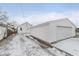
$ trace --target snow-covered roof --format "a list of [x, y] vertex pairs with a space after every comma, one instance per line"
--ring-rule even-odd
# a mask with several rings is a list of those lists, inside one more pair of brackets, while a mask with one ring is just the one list
[[33, 26], [30, 28], [33, 28], [46, 25], [50, 23], [51, 22], [57, 22], [65, 20], [69, 21], [74, 27], [78, 27], [73, 23], [72, 24], [72, 20], [71, 22], [68, 18], [61, 18], [63, 19], [58, 19], [46, 22], [44, 22], [44, 23]]
[[30, 24], [28, 25], [32, 26], [30, 23], [26, 22], [21, 24], [17, 27], [23, 26], [25, 24]]

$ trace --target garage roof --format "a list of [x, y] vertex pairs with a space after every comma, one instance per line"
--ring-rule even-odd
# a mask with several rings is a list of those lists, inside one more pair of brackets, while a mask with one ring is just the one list
[[67, 18], [63, 18], [61, 19], [54, 20], [46, 22], [45, 22], [41, 24], [36, 25], [31, 27], [32, 28], [43, 26], [49, 24], [51, 22], [56, 22], [57, 21], [58, 22], [63, 20], [67, 20], [68, 21], [76, 28], [78, 27], [74, 26], [76, 25], [71, 22], [73, 21], [71, 21]]

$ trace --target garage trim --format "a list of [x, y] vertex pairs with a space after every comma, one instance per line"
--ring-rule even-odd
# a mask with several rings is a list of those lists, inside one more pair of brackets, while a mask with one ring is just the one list
[[71, 28], [73, 27], [65, 26], [55, 26], [58, 27], [62, 27], [67, 28]]

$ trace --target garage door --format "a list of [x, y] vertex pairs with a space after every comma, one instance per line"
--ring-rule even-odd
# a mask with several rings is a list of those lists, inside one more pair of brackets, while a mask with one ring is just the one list
[[56, 31], [56, 36], [57, 40], [63, 39], [66, 38], [71, 37], [73, 32], [72, 31], [72, 27], [59, 26], [57, 26]]

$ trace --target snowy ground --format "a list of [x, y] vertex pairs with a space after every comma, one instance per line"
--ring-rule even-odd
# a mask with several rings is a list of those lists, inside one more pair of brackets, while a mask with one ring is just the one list
[[75, 56], [79, 56], [79, 38], [73, 38], [65, 40], [64, 40], [54, 45], [56, 47], [69, 53]]
[[14, 35], [10, 36], [10, 37], [6, 39], [1, 42], [0, 43], [0, 55], [5, 56], [51, 56], [51, 54], [46, 52], [46, 51], [37, 44], [31, 40], [22, 35], [15, 35], [17, 36]]
[[[15, 34], [17, 35], [12, 35], [6, 39], [1, 41], [0, 42], [0, 56], [57, 56], [55, 55], [62, 56], [67, 56], [67, 54], [61, 51], [60, 51], [61, 50], [66, 51], [67, 52], [73, 55], [77, 55], [76, 56], [78, 55], [79, 57], [79, 45], [78, 47], [79, 43], [79, 38], [73, 38], [65, 40], [62, 41], [55, 44], [51, 44], [54, 46], [55, 46], [54, 48], [48, 48], [44, 48], [40, 47], [40, 45], [33, 40], [32, 40], [28, 38], [24, 36], [26, 35], [21, 34], [23, 35], [19, 34]], [[60, 48], [59, 49], [61, 49], [59, 50], [57, 49], [55, 47]]]

